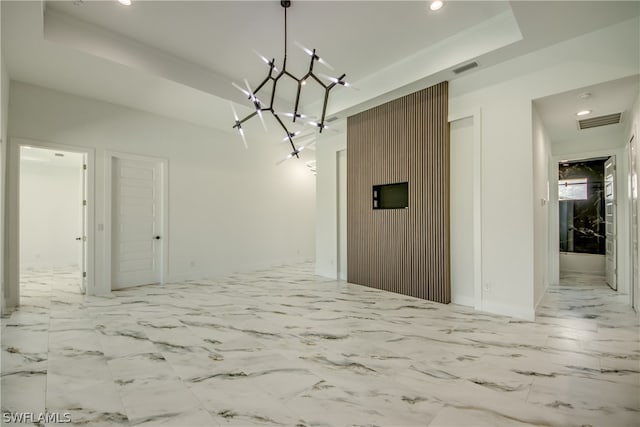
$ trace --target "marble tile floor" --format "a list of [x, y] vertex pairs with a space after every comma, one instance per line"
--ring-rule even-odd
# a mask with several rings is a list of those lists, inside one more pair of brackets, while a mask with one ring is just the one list
[[314, 276], [312, 264], [208, 280], [139, 287], [117, 292], [108, 297], [80, 296], [76, 277], [64, 272], [34, 272], [24, 277], [22, 308], [2, 319], [1, 402], [3, 414], [23, 412], [69, 414], [73, 425], [96, 426], [513, 426], [640, 426], [640, 353], [638, 317], [616, 293], [602, 284], [565, 276], [561, 285], [550, 288], [540, 306], [535, 323], [478, 312], [464, 306], [444, 305]]

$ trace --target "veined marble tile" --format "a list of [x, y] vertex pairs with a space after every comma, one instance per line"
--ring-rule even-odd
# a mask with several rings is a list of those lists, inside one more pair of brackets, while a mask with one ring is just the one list
[[190, 426], [305, 425], [464, 425], [635, 426], [640, 408], [640, 346], [638, 338], [640, 323], [623, 297], [596, 280], [572, 275], [572, 282], [550, 287], [540, 304], [535, 323], [475, 311], [467, 307], [440, 304], [314, 276], [311, 264], [218, 278], [127, 289], [105, 297], [85, 297], [77, 294], [79, 276], [64, 272], [31, 272], [24, 282], [23, 307], [2, 319], [2, 409], [13, 410], [70, 412], [74, 423], [88, 426], [139, 425]]
[[211, 378], [198, 382], [190, 384], [190, 389], [207, 411], [211, 413], [215, 420], [221, 425], [296, 425], [301, 421], [292, 411], [290, 407], [286, 406], [277, 397], [258, 387], [254, 387], [252, 379], [242, 376], [228, 376]]
[[184, 413], [163, 415], [152, 417], [142, 420], [132, 425], [144, 427], [159, 427], [164, 426], [168, 427], [172, 426], [199, 427], [214, 427], [220, 425], [211, 414], [203, 409], [199, 409], [197, 410], [192, 410]]
[[0, 379], [0, 392], [2, 408], [2, 412], [32, 412], [37, 414], [45, 411], [45, 391], [47, 375], [46, 369], [32, 370], [28, 369], [5, 374], [4, 370]]
[[187, 386], [183, 382], [177, 380], [156, 380], [151, 383], [140, 386], [133, 385], [120, 387], [120, 395], [131, 424], [135, 424], [162, 417], [176, 416], [183, 413], [199, 409], [199, 402]]

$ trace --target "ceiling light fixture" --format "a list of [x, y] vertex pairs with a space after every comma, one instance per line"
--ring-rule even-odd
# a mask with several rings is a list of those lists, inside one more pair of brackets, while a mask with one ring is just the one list
[[579, 116], [584, 116], [589, 114], [593, 111], [589, 110], [584, 110], [577, 112], [576, 115]]
[[[300, 132], [290, 132], [280, 116], [286, 116], [291, 117], [294, 124], [297, 119], [303, 119], [307, 116], [300, 113], [301, 108], [300, 101], [302, 88], [312, 81], [316, 82], [324, 91], [324, 97], [320, 121], [307, 121], [306, 124], [318, 128], [320, 133], [328, 127], [324, 124], [330, 91], [337, 86], [351, 86], [344, 80], [346, 73], [337, 78], [319, 74], [329, 82], [324, 82], [313, 72], [316, 61], [332, 71], [334, 69], [317, 54], [315, 49], [309, 49], [296, 42], [297, 46], [310, 56], [310, 60], [307, 73], [301, 78], [295, 76], [287, 70], [287, 10], [291, 5], [291, 1], [281, 0], [280, 4], [284, 9], [284, 57], [281, 69], [276, 68], [275, 59], [268, 60], [265, 56], [257, 54], [269, 68], [267, 76], [255, 89], [251, 88], [248, 81], [244, 78], [245, 88], [233, 83], [234, 87], [241, 91], [251, 103], [255, 111], [240, 120], [233, 108], [235, 122], [233, 128], [237, 129], [246, 145], [242, 124], [257, 115], [266, 129], [263, 113], [269, 112], [283, 129], [285, 136], [284, 141], [288, 140], [293, 151], [286, 158], [299, 157], [299, 153], [309, 144], [296, 146], [294, 139]], [[279, 113], [274, 108], [277, 86], [281, 78], [288, 78], [297, 83], [297, 90], [293, 112]], [[268, 98], [268, 104], [264, 103], [258, 98], [258, 94], [268, 82], [273, 82]]]
[[432, 1], [430, 5], [430, 10], [435, 11], [436, 11], [442, 8], [444, 3], [440, 0], [434, 0], [436, 1]]
[[131, 0], [116, 0], [121, 4], [126, 6], [130, 6], [132, 4]]

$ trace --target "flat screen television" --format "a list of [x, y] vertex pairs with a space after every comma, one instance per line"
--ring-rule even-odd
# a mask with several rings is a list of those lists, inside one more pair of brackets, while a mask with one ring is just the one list
[[373, 194], [372, 205], [373, 209], [401, 209], [408, 208], [408, 182], [403, 182], [401, 183], [397, 183], [373, 186]]

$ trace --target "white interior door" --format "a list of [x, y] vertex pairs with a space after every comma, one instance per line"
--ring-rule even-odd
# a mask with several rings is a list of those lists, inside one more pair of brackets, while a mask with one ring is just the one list
[[337, 153], [337, 169], [338, 217], [338, 279], [343, 280], [347, 280], [347, 150], [342, 150]]
[[113, 157], [112, 180], [112, 289], [118, 289], [147, 284], [159, 283], [161, 279], [162, 246], [161, 241], [162, 220], [161, 177], [162, 166], [160, 161], [152, 160], [134, 160]]
[[453, 303], [470, 306], [474, 306], [475, 291], [474, 286], [474, 245], [473, 167], [473, 140], [474, 123], [472, 117], [467, 117], [450, 123], [450, 245], [451, 267], [451, 295]]
[[605, 220], [606, 254], [605, 268], [606, 274], [606, 282], [612, 289], [617, 290], [617, 274], [616, 270], [617, 266], [616, 257], [616, 198], [617, 200], [615, 173], [616, 173], [615, 158], [613, 155], [605, 163]]
[[87, 265], [88, 253], [87, 234], [88, 236], [87, 227], [88, 192], [87, 189], [87, 156], [86, 153], [83, 157], [83, 162], [81, 176], [81, 192], [82, 196], [81, 209], [81, 260], [80, 264], [81, 268], [81, 292], [86, 295], [87, 289]]

